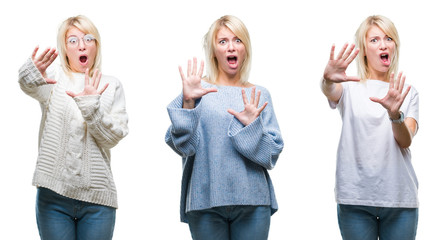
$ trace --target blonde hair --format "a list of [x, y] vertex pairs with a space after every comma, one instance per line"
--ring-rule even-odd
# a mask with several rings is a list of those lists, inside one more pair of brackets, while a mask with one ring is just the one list
[[244, 84], [248, 82], [248, 80], [251, 64], [251, 57], [252, 55], [250, 37], [247, 28], [241, 20], [234, 16], [229, 15], [225, 15], [215, 21], [211, 26], [208, 32], [204, 37], [204, 47], [206, 58], [206, 64], [207, 80], [211, 82], [211, 83], [215, 83], [218, 77], [219, 69], [218, 62], [214, 53], [215, 51], [215, 45], [216, 37], [218, 32], [222, 27], [226, 27], [231, 31], [241, 40], [245, 47], [246, 55], [241, 65], [240, 72], [240, 83]]
[[62, 67], [66, 74], [70, 74], [72, 71], [66, 52], [66, 35], [69, 29], [73, 27], [77, 28], [81, 31], [86, 34], [91, 34], [95, 37], [96, 51], [96, 55], [93, 66], [90, 67], [89, 74], [92, 75], [95, 69], [101, 69], [101, 45], [100, 36], [98, 31], [94, 24], [86, 17], [82, 15], [77, 16], [68, 18], [61, 24], [58, 30], [57, 42], [60, 59]]
[[361, 80], [364, 81], [370, 78], [370, 73], [366, 56], [365, 55], [367, 44], [366, 38], [368, 30], [373, 26], [379, 27], [385, 34], [391, 38], [395, 44], [395, 49], [388, 72], [386, 74], [386, 79], [388, 82], [391, 71], [397, 73], [399, 62], [399, 57], [400, 41], [398, 33], [394, 24], [391, 20], [386, 17], [379, 15], [373, 15], [375, 16], [370, 16], [365, 20], [361, 24], [357, 30], [355, 36], [356, 45], [360, 50], [359, 54], [357, 58], [357, 66], [358, 74]]

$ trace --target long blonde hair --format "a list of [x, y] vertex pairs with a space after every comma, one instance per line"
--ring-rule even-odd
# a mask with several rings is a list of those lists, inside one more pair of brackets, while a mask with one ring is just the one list
[[62, 67], [65, 73], [70, 74], [72, 71], [66, 52], [66, 35], [69, 29], [73, 27], [77, 28], [81, 31], [86, 34], [91, 34], [95, 37], [96, 51], [96, 55], [93, 66], [92, 65], [89, 71], [89, 74], [92, 75], [95, 69], [101, 69], [101, 45], [100, 36], [98, 31], [94, 24], [86, 17], [82, 15], [77, 15], [79, 16], [71, 17], [62, 22], [58, 30], [57, 42], [60, 59]]
[[388, 72], [386, 74], [386, 79], [388, 82], [391, 71], [395, 73], [398, 71], [400, 42], [398, 33], [394, 24], [391, 20], [386, 17], [379, 15], [373, 15], [375, 16], [370, 16], [363, 21], [357, 30], [355, 36], [356, 45], [360, 50], [357, 59], [357, 66], [358, 74], [361, 80], [364, 81], [370, 78], [370, 73], [367, 60], [365, 54], [367, 46], [367, 42], [366, 39], [368, 30], [373, 26], [379, 27], [385, 34], [391, 38], [395, 44], [395, 49]]
[[218, 62], [214, 53], [215, 51], [215, 45], [216, 37], [218, 32], [222, 27], [226, 27], [230, 30], [241, 40], [245, 47], [246, 55], [240, 69], [240, 83], [244, 84], [248, 82], [249, 75], [251, 64], [251, 58], [252, 54], [250, 38], [247, 28], [241, 20], [234, 16], [229, 15], [225, 15], [215, 21], [211, 26], [208, 32], [204, 37], [204, 47], [206, 58], [206, 64], [207, 80], [211, 82], [211, 83], [215, 83], [218, 77], [219, 69]]

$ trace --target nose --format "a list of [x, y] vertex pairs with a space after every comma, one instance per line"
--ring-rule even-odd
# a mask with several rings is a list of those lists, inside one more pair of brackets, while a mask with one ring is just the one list
[[228, 51], [231, 52], [235, 51], [235, 47], [233, 42], [231, 40], [228, 45]]
[[387, 46], [385, 41], [379, 41], [381, 42], [380, 45], [380, 49], [383, 50], [387, 49]]
[[85, 45], [84, 40], [79, 38], [78, 44], [79, 48], [79, 50], [85, 50]]

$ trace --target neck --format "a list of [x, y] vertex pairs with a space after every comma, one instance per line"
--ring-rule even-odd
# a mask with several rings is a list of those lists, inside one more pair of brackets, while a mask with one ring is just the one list
[[237, 74], [228, 74], [223, 72], [219, 72], [218, 78], [217, 78], [216, 82], [218, 85], [229, 86], [244, 87], [249, 84], [247, 83], [241, 83], [240, 80], [241, 78], [239, 73]]
[[370, 79], [384, 81], [388, 82], [389, 80], [387, 78], [387, 72], [371, 71], [370, 72]]

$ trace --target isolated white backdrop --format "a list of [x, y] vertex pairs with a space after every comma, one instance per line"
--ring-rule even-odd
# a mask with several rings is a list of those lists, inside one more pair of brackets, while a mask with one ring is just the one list
[[[195, 56], [203, 59], [202, 38], [213, 21], [223, 15], [230, 14], [239, 17], [248, 27], [253, 44], [253, 62], [250, 81], [268, 88], [273, 98], [273, 103], [285, 142], [285, 147], [274, 170], [270, 171], [279, 203], [279, 210], [272, 218], [270, 239], [340, 239], [337, 223], [334, 193], [335, 159], [341, 124], [338, 111], [330, 109], [319, 87], [319, 81], [329, 56], [330, 46], [334, 43], [339, 47], [346, 42], [352, 42], [356, 28], [368, 15], [381, 14], [393, 20], [400, 34], [401, 44], [400, 68], [407, 74], [407, 82], [415, 86], [420, 95], [420, 129], [412, 144], [413, 163], [420, 182], [419, 196], [421, 203], [417, 239], [434, 239], [437, 235], [434, 217], [437, 213], [437, 190], [436, 157], [434, 153], [436, 129], [435, 93], [437, 88], [435, 70], [437, 64], [435, 43], [437, 18], [431, 2], [419, 1], [356, 1], [325, 0], [305, 1], [239, 1], [233, 0], [210, 1], [178, 0], [160, 1], [82, 1], [18, 1], [1, 2], [0, 11], [0, 62], [2, 89], [0, 96], [2, 111], [0, 120], [1, 132], [0, 193], [0, 239], [38, 239], [34, 208], [36, 191], [31, 182], [37, 155], [37, 139], [41, 113], [38, 103], [20, 91], [17, 81], [18, 70], [37, 44], [42, 49], [49, 46], [56, 47], [57, 26], [66, 18], [80, 14], [86, 15], [95, 23], [102, 37], [103, 73], [119, 78], [124, 86], [129, 117], [130, 134], [113, 149], [112, 164], [119, 195], [119, 204], [114, 239], [191, 239], [187, 225], [179, 222], [179, 207], [181, 168], [181, 160], [164, 142], [164, 135], [170, 123], [165, 106], [181, 92], [181, 82], [177, 68], [179, 64], [185, 68], [187, 60]], [[355, 74], [355, 64], [347, 73]]]

